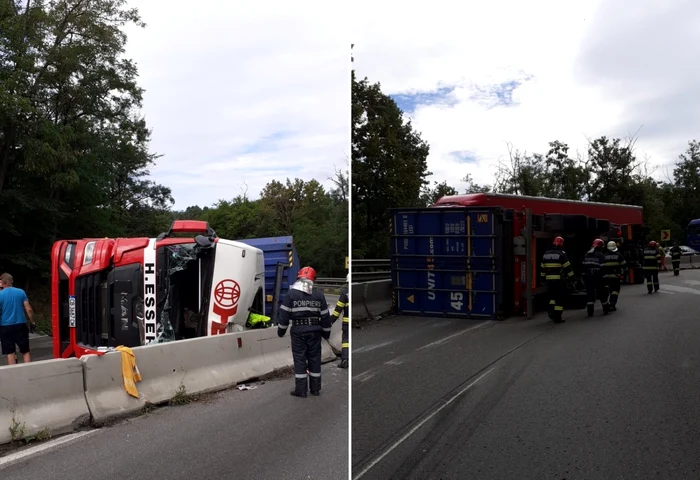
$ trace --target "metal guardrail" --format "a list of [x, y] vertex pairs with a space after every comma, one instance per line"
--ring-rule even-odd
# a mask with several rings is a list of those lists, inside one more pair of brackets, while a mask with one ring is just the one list
[[351, 261], [351, 267], [352, 271], [351, 276], [353, 283], [357, 283], [380, 280], [387, 280], [391, 278], [390, 263], [390, 259], [357, 259], [353, 258]]
[[317, 287], [321, 289], [326, 288], [341, 288], [346, 282], [346, 278], [324, 278], [318, 277], [314, 283]]

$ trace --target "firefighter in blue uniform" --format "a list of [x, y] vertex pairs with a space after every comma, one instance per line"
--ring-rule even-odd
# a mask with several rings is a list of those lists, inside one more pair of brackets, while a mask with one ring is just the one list
[[682, 254], [682, 250], [679, 245], [677, 241], [675, 241], [673, 247], [671, 247], [670, 251], [672, 262], [674, 276], [679, 276], [680, 272], [680, 265]]
[[625, 258], [620, 252], [615, 241], [609, 241], [607, 245], [607, 251], [605, 252], [604, 275], [609, 291], [609, 299], [610, 311], [617, 311], [616, 306], [619, 296], [621, 285], [621, 277], [627, 268], [627, 264]]
[[291, 326], [290, 334], [295, 376], [295, 388], [290, 395], [306, 398], [309, 390], [314, 397], [320, 395], [321, 383], [322, 338], [329, 339], [331, 330], [331, 321], [325, 295], [313, 287], [316, 276], [315, 270], [307, 266], [299, 271], [296, 282], [291, 286], [280, 308], [278, 316], [278, 336], [283, 337], [287, 329]]
[[566, 291], [566, 280], [573, 278], [574, 274], [570, 262], [563, 249], [564, 241], [562, 237], [558, 236], [553, 240], [553, 245], [543, 256], [541, 266], [541, 277], [545, 279], [548, 289], [549, 299], [549, 318], [556, 323], [565, 322], [562, 318], [563, 312], [563, 301]]
[[341, 368], [348, 368], [349, 357], [348, 353], [349, 347], [349, 322], [350, 322], [348, 310], [349, 301], [348, 298], [348, 290], [349, 274], [346, 278], [346, 283], [341, 291], [340, 295], [332, 315], [332, 323], [334, 324], [339, 318], [342, 312], [343, 317], [342, 330], [342, 340], [341, 361], [338, 367]]
[[650, 294], [658, 292], [660, 288], [659, 283], [659, 271], [661, 264], [661, 256], [658, 250], [658, 243], [652, 240], [644, 250], [643, 255], [643, 269], [648, 292]]
[[595, 239], [590, 250], [584, 255], [583, 264], [583, 271], [585, 280], [587, 303], [587, 312], [589, 317], [592, 317], [594, 313], [594, 308], [596, 300], [600, 301], [602, 305], [604, 315], [608, 315], [610, 307], [608, 300], [609, 295], [607, 282], [604, 277], [604, 272], [605, 256], [603, 252], [605, 245], [602, 239]]

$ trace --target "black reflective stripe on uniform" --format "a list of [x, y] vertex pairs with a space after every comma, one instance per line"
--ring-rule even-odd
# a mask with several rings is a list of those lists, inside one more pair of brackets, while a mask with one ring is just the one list
[[646, 248], [643, 253], [643, 270], [647, 270], [651, 271], [658, 270], [660, 266], [661, 262], [661, 256], [657, 249], [650, 248]]
[[[320, 392], [321, 386], [321, 359], [322, 337], [329, 338], [332, 324], [325, 295], [315, 288], [310, 294], [290, 288], [278, 313], [278, 328], [282, 334], [291, 326], [290, 334], [295, 376], [295, 391], [297, 395], [305, 396], [309, 389], [314, 393]], [[307, 370], [309, 378], [307, 382]]]
[[571, 264], [562, 248], [554, 247], [545, 252], [542, 258], [540, 276], [546, 280], [549, 296], [549, 317], [556, 321], [560, 320], [564, 309], [562, 304], [565, 293], [563, 277], [572, 278], [574, 274]]
[[555, 249], [546, 251], [543, 256], [541, 266], [541, 276], [546, 280], [562, 280], [562, 274], [568, 277], [573, 277], [574, 273], [570, 263], [566, 255], [563, 250]]
[[348, 288], [346, 284], [341, 291], [338, 300], [332, 313], [332, 324], [336, 321], [342, 313], [346, 319], [348, 315], [348, 307], [349, 303], [348, 294]]
[[333, 316], [332, 323], [334, 323], [339, 317], [342, 312], [343, 315], [342, 330], [341, 360], [347, 362], [349, 358], [349, 315], [348, 308], [349, 304], [348, 293], [348, 287], [346, 284], [341, 291], [338, 301], [332, 315]]

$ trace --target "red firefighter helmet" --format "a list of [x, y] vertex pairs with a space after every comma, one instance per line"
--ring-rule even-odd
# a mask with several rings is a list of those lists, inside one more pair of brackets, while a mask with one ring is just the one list
[[308, 266], [301, 268], [297, 276], [297, 278], [305, 278], [312, 281], [313, 282], [315, 282], [316, 278], [316, 274], [315, 270], [311, 267]]
[[654, 248], [658, 245], [657, 244], [656, 242], [652, 240], [652, 241], [649, 242], [649, 247]]
[[595, 239], [592, 244], [593, 248], [600, 248], [604, 246], [604, 243], [602, 239]]
[[563, 247], [564, 243], [564, 239], [560, 236], [556, 236], [553, 242], [553, 245], [559, 247]]

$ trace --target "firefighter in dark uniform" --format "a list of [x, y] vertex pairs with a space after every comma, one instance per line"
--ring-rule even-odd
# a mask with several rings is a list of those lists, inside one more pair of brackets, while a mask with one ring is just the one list
[[659, 271], [661, 263], [661, 256], [657, 248], [658, 244], [654, 241], [651, 241], [648, 245], [648, 247], [644, 249], [643, 256], [643, 269], [647, 287], [648, 293], [651, 294], [659, 291]]
[[339, 318], [341, 314], [343, 315], [342, 332], [342, 340], [341, 361], [338, 367], [341, 368], [348, 368], [349, 354], [349, 318], [348, 307], [349, 303], [348, 296], [348, 290], [349, 274], [346, 278], [346, 283], [342, 289], [334, 310], [332, 313], [332, 323], [334, 324]]
[[670, 251], [672, 262], [674, 276], [679, 276], [680, 272], [680, 265], [682, 254], [682, 250], [679, 245], [677, 241], [675, 241], [673, 247], [671, 247]]
[[551, 248], [545, 252], [542, 259], [541, 268], [541, 277], [545, 279], [548, 288], [549, 298], [549, 318], [556, 323], [564, 322], [562, 317], [563, 313], [563, 299], [566, 293], [566, 281], [574, 276], [570, 262], [563, 249], [564, 241], [563, 237], [556, 237]]
[[584, 256], [583, 262], [587, 302], [587, 312], [589, 317], [593, 316], [594, 312], [595, 301], [599, 300], [602, 304], [604, 316], [609, 313], [608, 290], [608, 286], [604, 276], [604, 272], [605, 256], [603, 252], [605, 245], [601, 239], [595, 239], [590, 250]]
[[[308, 389], [315, 396], [320, 395], [321, 381], [322, 338], [329, 339], [331, 330], [331, 321], [325, 296], [322, 292], [312, 287], [317, 276], [315, 270], [307, 266], [299, 271], [296, 282], [291, 286], [280, 308], [278, 316], [278, 336], [282, 338], [290, 325], [291, 348], [294, 362], [295, 388], [290, 395], [306, 398]], [[307, 370], [309, 379], [307, 385]]]
[[626, 269], [627, 265], [625, 258], [619, 251], [615, 241], [609, 241], [607, 245], [607, 251], [605, 252], [604, 275], [609, 291], [609, 299], [610, 311], [617, 311], [616, 305], [618, 300], [621, 284], [621, 277]]

